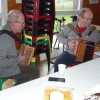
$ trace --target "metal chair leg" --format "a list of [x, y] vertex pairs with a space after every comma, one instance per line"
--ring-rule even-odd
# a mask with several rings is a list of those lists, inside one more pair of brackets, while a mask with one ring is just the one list
[[54, 48], [53, 46], [54, 49], [57, 42], [57, 37], [56, 40], [54, 44]]

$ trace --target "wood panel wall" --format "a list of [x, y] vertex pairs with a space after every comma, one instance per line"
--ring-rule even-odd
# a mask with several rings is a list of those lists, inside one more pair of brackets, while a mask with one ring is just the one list
[[93, 24], [100, 25], [100, 0], [99, 1], [99, 3], [97, 4], [89, 4], [89, 0], [83, 0], [83, 8], [86, 7], [90, 8], [93, 12], [94, 13], [94, 17], [92, 23]]
[[[16, 0], [8, 0], [8, 12], [14, 9], [19, 10], [21, 11], [22, 9], [22, 4], [20, 3], [16, 3]], [[17, 51], [18, 49], [19, 51], [21, 44], [19, 42], [15, 41]], [[16, 33], [17, 37], [21, 38], [21, 34], [18, 33], [17, 35]]]
[[20, 3], [16, 3], [16, 0], [8, 0], [8, 12], [13, 9], [22, 10], [22, 4]]

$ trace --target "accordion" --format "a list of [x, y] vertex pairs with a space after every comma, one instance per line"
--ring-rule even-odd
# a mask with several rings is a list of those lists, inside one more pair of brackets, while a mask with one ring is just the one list
[[26, 59], [24, 63], [21, 63], [21, 65], [29, 65], [34, 53], [35, 48], [28, 45], [22, 44], [25, 43], [16, 36], [16, 35], [9, 31], [5, 30], [1, 30], [0, 32], [0, 36], [2, 34], [7, 34], [13, 38], [20, 43], [21, 43], [21, 45], [19, 53], [25, 55], [25, 59]]
[[66, 25], [75, 32], [81, 39], [80, 40], [76, 40], [76, 44], [75, 42], [76, 46], [76, 51], [75, 49], [74, 53], [76, 56], [76, 61], [83, 62], [89, 61], [89, 60], [93, 59], [94, 52], [96, 52], [100, 50], [100, 44], [99, 43], [91, 42], [86, 41], [87, 39], [96, 28], [97, 27], [92, 26], [89, 32], [85, 38], [82, 38], [82, 36], [77, 29], [70, 24]]
[[21, 55], [22, 53], [25, 57], [25, 62], [19, 64], [22, 65], [29, 65], [33, 56], [35, 48], [28, 45], [22, 44], [21, 43], [20, 51], [19, 51]]
[[94, 52], [96, 52], [100, 51], [100, 44], [98, 43], [93, 42], [89, 42], [82, 40], [77, 40], [76, 43], [76, 49], [74, 53], [76, 56], [76, 61], [83, 62], [89, 61], [89, 60], [93, 59]]

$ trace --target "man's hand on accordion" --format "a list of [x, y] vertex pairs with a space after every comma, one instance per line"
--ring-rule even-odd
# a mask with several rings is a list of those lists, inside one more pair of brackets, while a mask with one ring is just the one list
[[77, 43], [76, 42], [78, 41], [74, 40], [68, 40], [68, 45], [70, 50], [74, 53], [74, 51], [75, 51], [77, 47]]
[[20, 64], [21, 63], [25, 62], [25, 56], [21, 54], [18, 55], [20, 56], [18, 56], [20, 60]]

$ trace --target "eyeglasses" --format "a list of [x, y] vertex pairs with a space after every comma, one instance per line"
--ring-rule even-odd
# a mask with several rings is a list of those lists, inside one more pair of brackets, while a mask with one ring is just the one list
[[24, 25], [26, 23], [24, 22], [15, 21], [18, 23], [20, 23]]
[[93, 19], [82, 17], [84, 16], [81, 16], [82, 18], [87, 20], [88, 21], [92, 21]]

